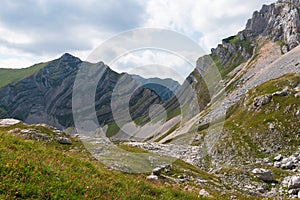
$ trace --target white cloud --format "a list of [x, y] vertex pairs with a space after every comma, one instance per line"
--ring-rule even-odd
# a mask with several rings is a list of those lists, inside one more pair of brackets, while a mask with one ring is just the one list
[[138, 74], [146, 78], [156, 77], [163, 78], [172, 78], [182, 83], [186, 76], [192, 71], [194, 67], [192, 66], [180, 57], [176, 55], [171, 53], [158, 50], [152, 50], [148, 49], [148, 50], [143, 49], [143, 50], [132, 52], [119, 58], [109, 66], [114, 70], [120, 72], [125, 71], [132, 74]]
[[198, 41], [207, 52], [209, 48], [214, 47], [225, 37], [235, 34], [244, 28], [247, 19], [251, 17], [253, 11], [260, 9], [263, 3], [270, 3], [275, 1], [273, 0], [254, 0], [250, 1], [232, 0], [203, 0], [199, 1], [189, 0], [167, 0], [163, 1], [157, 0], [148, 0], [146, 6], [146, 10], [148, 15], [148, 19], [145, 26], [154, 27], [163, 27], [178, 31], [187, 35]]
[[[83, 4], [80, 0], [72, 1], [48, 1], [14, 2], [7, 0], [3, 0], [0, 10], [0, 68], [14, 68], [27, 67], [35, 63], [47, 61], [58, 57], [63, 53], [67, 52], [86, 60], [95, 47], [107, 39], [123, 31], [138, 27], [151, 27], [167, 28], [184, 34], [190, 37], [199, 44], [207, 52], [225, 37], [235, 34], [245, 26], [247, 20], [254, 10], [260, 9], [263, 3], [270, 3], [275, 0], [254, 0], [250, 1], [232, 0], [147, 0], [131, 0], [125, 1], [107, 0], [104, 5], [101, 1], [89, 0]], [[180, 58], [165, 52], [145, 51], [124, 56], [119, 59], [115, 68], [118, 72], [129, 71], [131, 74], [134, 69], [145, 76], [149, 76], [149, 69], [133, 68], [133, 66], [152, 65], [153, 75], [162, 77], [166, 76], [153, 66], [167, 66], [164, 70], [170, 77], [177, 76], [170, 71], [174, 70], [181, 75], [175, 78], [178, 80], [190, 73], [193, 69]], [[142, 40], [148, 40], [148, 35], [140, 36], [138, 41], [129, 41], [133, 44]], [[174, 42], [174, 47], [182, 45]], [[105, 51], [108, 55], [114, 52]], [[184, 51], [181, 55], [188, 55]]]

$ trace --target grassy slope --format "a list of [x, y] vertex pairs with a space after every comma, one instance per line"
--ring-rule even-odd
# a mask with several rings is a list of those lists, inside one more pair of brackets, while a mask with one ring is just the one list
[[[275, 179], [281, 181], [287, 175], [287, 171], [279, 169], [266, 165], [262, 165], [256, 164], [256, 159], [261, 159], [268, 158], [271, 160], [280, 153], [286, 156], [292, 155], [299, 147], [300, 142], [299, 131], [299, 119], [295, 115], [296, 111], [300, 108], [300, 100], [293, 95], [297, 92], [290, 89], [291, 93], [289, 96], [274, 96], [272, 100], [269, 104], [263, 106], [259, 109], [250, 109], [255, 97], [267, 94], [272, 94], [273, 92], [280, 91], [287, 86], [291, 89], [293, 84], [300, 83], [300, 75], [289, 74], [280, 78], [272, 80], [257, 87], [250, 91], [243, 101], [229, 109], [225, 123], [223, 136], [217, 145], [216, 150], [221, 162], [224, 162], [223, 169], [217, 174], [231, 174], [231, 177], [245, 175], [250, 178], [249, 169], [256, 167], [263, 167], [271, 170], [275, 172]], [[269, 129], [270, 122], [275, 125], [275, 132]], [[206, 129], [199, 130], [199, 134], [206, 134]], [[225, 164], [228, 159], [232, 161], [230, 165]], [[264, 151], [263, 149], [271, 149], [273, 152]], [[281, 107], [278, 109], [278, 104]], [[254, 181], [260, 181], [256, 179]]]
[[[163, 175], [175, 179], [186, 175], [195, 179], [206, 180], [206, 182], [200, 185], [195, 185], [194, 181], [179, 184], [167, 179], [161, 179], [156, 182], [146, 181], [146, 174], [127, 174], [116, 171], [112, 171], [106, 168], [86, 151], [80, 140], [76, 138], [72, 138], [72, 145], [61, 145], [57, 141], [47, 142], [25, 139], [18, 135], [7, 132], [15, 128], [26, 129], [34, 129], [51, 137], [54, 133], [54, 129], [47, 127], [36, 125], [27, 125], [20, 124], [13, 126], [4, 128], [0, 126], [0, 199], [181, 199], [198, 199], [198, 191], [203, 188], [213, 196], [208, 199], [230, 199], [231, 191], [215, 176], [201, 170], [191, 165], [180, 160], [175, 161], [169, 171], [163, 171]], [[143, 153], [145, 151], [135, 147], [126, 146], [122, 144], [118, 146], [128, 151]], [[236, 194], [239, 199], [257, 199], [259, 198], [246, 197], [240, 194]], [[189, 187], [188, 191], [184, 191], [186, 187]]]
[[[145, 180], [145, 175], [133, 175], [107, 170], [98, 162], [94, 160], [85, 152], [71, 152], [66, 150], [79, 146], [81, 142], [72, 140], [74, 145], [61, 145], [56, 142], [43, 143], [31, 140], [25, 140], [19, 136], [7, 133], [8, 129], [0, 128], [0, 192], [0, 199], [64, 199], [81, 199], [85, 198], [90, 199], [188, 199], [197, 199], [197, 194], [193, 192], [184, 192], [177, 188], [166, 187], [160, 182], [154, 184]], [[43, 133], [50, 134], [51, 131], [41, 127]]]
[[28, 68], [20, 69], [0, 69], [0, 88], [5, 86], [9, 84], [10, 83], [14, 83], [19, 81], [32, 75], [37, 72], [48, 64], [49, 63], [41, 63], [32, 66]]
[[[253, 110], [248, 110], [253, 103], [255, 97], [267, 94], [271, 94], [277, 91], [283, 90], [286, 86], [290, 88], [294, 84], [300, 82], [300, 76], [290, 74], [278, 79], [272, 80], [255, 88], [249, 92], [249, 96], [245, 98], [242, 106], [235, 106], [231, 112], [232, 114], [226, 121], [224, 129], [229, 132], [229, 137], [231, 141], [226, 144], [236, 143], [244, 145], [242, 149], [246, 151], [248, 148], [248, 153], [242, 151], [239, 153], [241, 157], [247, 158], [252, 157], [267, 157], [268, 155], [261, 151], [259, 147], [271, 147], [277, 144], [282, 146], [283, 148], [280, 152], [290, 151], [289, 153], [296, 149], [300, 141], [298, 134], [297, 127], [299, 127], [299, 119], [295, 118], [295, 113], [300, 107], [299, 99], [294, 96], [294, 91], [288, 96], [274, 96], [269, 104], [261, 107], [261, 109]], [[275, 127], [278, 132], [271, 132], [268, 127], [270, 123], [275, 124]], [[286, 108], [290, 107], [290, 109]]]

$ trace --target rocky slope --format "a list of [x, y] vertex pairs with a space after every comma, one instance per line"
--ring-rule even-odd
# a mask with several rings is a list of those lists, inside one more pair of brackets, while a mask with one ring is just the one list
[[[285, 1], [279, 1], [270, 5], [264, 5], [260, 11], [256, 11], [248, 22], [245, 29], [234, 36], [224, 39], [220, 45], [208, 56], [199, 58], [197, 67], [186, 80], [198, 91], [198, 99], [202, 109], [190, 121], [173, 125], [154, 140], [164, 144], [150, 143], [131, 143], [131, 145], [140, 147], [152, 151], [182, 159], [216, 175], [235, 189], [256, 196], [281, 197], [297, 197], [299, 191], [298, 180], [299, 176], [298, 171], [299, 160], [298, 156], [299, 140], [299, 121], [298, 117], [300, 106], [299, 101], [300, 45], [300, 22], [299, 0], [289, 0]], [[222, 92], [217, 90], [215, 96], [209, 96], [204, 80], [206, 72], [210, 70], [212, 66], [216, 66], [220, 71], [223, 79], [218, 83], [224, 86], [226, 93], [223, 101], [215, 101]], [[177, 145], [178, 141], [187, 140], [194, 140], [192, 146]], [[197, 135], [187, 135], [196, 127]], [[277, 157], [280, 153], [285, 156], [283, 161]]]

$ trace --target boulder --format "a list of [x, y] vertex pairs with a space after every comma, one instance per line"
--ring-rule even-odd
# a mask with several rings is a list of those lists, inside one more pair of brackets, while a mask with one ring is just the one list
[[269, 182], [274, 180], [274, 173], [272, 171], [260, 168], [254, 168], [256, 169], [252, 170], [252, 172], [254, 175], [256, 177], [261, 180], [266, 181], [268, 181]]
[[263, 106], [271, 102], [272, 98], [272, 95], [263, 95], [265, 96], [260, 96], [255, 98], [253, 103], [255, 107], [258, 107]]
[[72, 141], [68, 138], [64, 137], [61, 137], [57, 138], [57, 141], [61, 144], [72, 144]]
[[162, 169], [161, 167], [157, 167], [153, 169], [152, 172], [153, 175], [160, 176]]
[[297, 110], [295, 114], [296, 117], [300, 117], [300, 110]]
[[278, 91], [273, 93], [272, 96], [288, 96], [289, 95], [288, 88], [283, 89], [282, 91]]
[[274, 156], [274, 161], [281, 161], [283, 158], [284, 157], [280, 154], [278, 155], [275, 157]]
[[288, 190], [289, 189], [295, 189], [300, 188], [300, 176], [298, 175], [293, 175], [295, 176], [288, 177], [286, 181], [287, 181]]
[[202, 189], [199, 191], [198, 198], [204, 197], [208, 197], [211, 195], [204, 189]]
[[157, 181], [158, 180], [158, 176], [152, 174], [148, 176], [147, 175], [146, 179], [152, 181]]
[[273, 166], [277, 168], [280, 168], [281, 166], [281, 162], [277, 161], [273, 163], [275, 164]]
[[10, 126], [15, 125], [21, 122], [20, 120], [14, 119], [0, 119], [0, 127]]

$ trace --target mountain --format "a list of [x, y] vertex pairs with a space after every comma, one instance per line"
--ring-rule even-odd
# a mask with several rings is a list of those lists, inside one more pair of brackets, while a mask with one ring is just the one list
[[[200, 110], [187, 121], [175, 121], [181, 116], [178, 112], [164, 124], [166, 128], [153, 138], [148, 138], [145, 143], [128, 143], [131, 145], [162, 154], [181, 159], [215, 175], [230, 185], [231, 190], [252, 196], [275, 197], [297, 197], [300, 188], [297, 184], [300, 179], [299, 136], [300, 88], [300, 0], [286, 0], [263, 6], [261, 10], [254, 12], [252, 18], [248, 20], [245, 29], [233, 36], [223, 39], [221, 44], [211, 50], [211, 54], [198, 58], [196, 69], [191, 73], [178, 91], [180, 95], [184, 96], [184, 86], [189, 85], [197, 91], [199, 106]], [[221, 78], [215, 77], [214, 88], [210, 88], [206, 81], [214, 78], [209, 75], [215, 67], [219, 70]], [[166, 104], [168, 108], [176, 109], [180, 107], [173, 96]], [[192, 141], [191, 145], [182, 146], [183, 141]]]
[[[56, 60], [44, 64], [15, 78], [9, 78], [3, 82], [3, 86], [0, 90], [0, 109], [1, 117], [15, 117], [28, 122], [48, 123], [60, 128], [73, 127], [71, 100], [74, 83], [79, 66], [84, 65], [97, 72], [101, 72], [101, 78], [96, 88], [95, 107], [99, 124], [104, 126], [108, 125], [112, 139], [118, 140], [114, 144], [126, 150], [141, 153], [146, 156], [144, 161], [132, 159], [127, 162], [128, 152], [117, 153], [106, 149], [107, 141], [100, 138], [89, 138], [94, 149], [91, 152], [96, 159], [108, 152], [108, 156], [100, 161], [113, 163], [114, 169], [123, 169], [130, 173], [130, 166], [145, 168], [150, 165], [154, 168], [151, 175], [143, 178], [153, 181], [157, 184], [162, 183], [195, 193], [199, 198], [226, 199], [283, 199], [300, 197], [300, 134], [299, 130], [300, 108], [300, 0], [281, 0], [269, 5], [264, 5], [260, 11], [255, 11], [246, 24], [246, 28], [233, 36], [223, 39], [221, 44], [211, 50], [211, 54], [200, 57], [197, 62], [197, 66], [179, 88], [169, 98], [170, 91], [155, 86], [140, 77], [116, 73], [102, 63], [93, 64], [84, 62], [68, 54]], [[15, 144], [23, 144], [23, 136], [22, 128], [31, 128], [35, 139], [40, 140], [47, 130], [23, 124], [10, 126], [0, 130], [4, 136], [11, 133]], [[118, 131], [120, 127], [114, 122], [115, 117], [131, 130], [140, 130], [129, 135]], [[9, 157], [7, 152], [19, 150], [19, 147], [8, 145], [9, 138], [5, 136], [5, 158]], [[175, 158], [181, 160], [159, 166], [158, 157]], [[87, 91], [95, 79], [89, 77], [81, 77]], [[84, 111], [84, 119], [92, 119], [88, 112], [91, 105], [83, 105], [80, 109]], [[125, 99], [129, 99], [129, 111], [134, 123], [126, 119], [126, 103]], [[174, 81], [163, 80], [157, 84], [170, 84], [170, 88], [177, 85]], [[120, 80], [121, 86], [116, 99], [112, 98]], [[16, 179], [5, 168], [6, 176], [12, 181]], [[196, 102], [191, 100], [190, 89], [195, 91]], [[113, 116], [110, 105], [118, 111], [118, 116]], [[149, 113], [159, 116], [150, 122]], [[84, 103], [88, 99], [83, 95], [78, 99]], [[149, 189], [151, 194], [157, 195], [157, 190]], [[168, 116], [160, 116], [165, 108]], [[52, 170], [45, 170], [41, 172], [48, 175]], [[183, 196], [179, 194], [179, 198], [194, 198]], [[112, 99], [116, 100], [117, 104], [111, 104]], [[124, 186], [121, 182], [113, 184]], [[67, 133], [60, 133], [66, 138]], [[184, 115], [187, 110], [192, 112]], [[135, 191], [131, 186], [129, 191]], [[152, 106], [156, 108], [150, 111]], [[165, 198], [177, 198], [168, 196]]]
[[146, 79], [138, 75], [131, 75], [131, 76], [137, 83], [141, 84], [143, 88], [146, 88], [154, 91], [160, 96], [163, 101], [167, 101], [168, 100], [175, 95], [175, 94], [180, 86], [180, 84], [172, 79], [168, 78], [169, 79], [150, 78]]
[[[75, 79], [80, 66], [83, 65], [91, 67], [95, 64], [87, 63], [69, 54], [65, 54], [58, 59], [45, 63], [37, 65], [27, 69], [17, 70], [0, 70], [0, 75], [4, 76], [8, 79], [2, 85], [9, 84], [0, 88], [0, 114], [1, 118], [13, 117], [28, 123], [45, 123], [63, 129], [74, 126], [72, 110], [72, 94]], [[160, 98], [152, 90], [140, 88], [138, 84], [127, 74], [119, 74], [113, 71], [107, 66], [100, 62], [95, 65], [104, 72], [97, 86], [95, 106], [98, 120], [100, 125], [104, 125], [108, 124], [113, 126], [114, 122], [110, 106], [111, 97], [113, 90], [120, 79], [125, 79], [128, 91], [121, 95], [127, 96], [131, 89], [136, 91], [129, 101], [137, 107], [130, 110], [132, 118], [136, 119], [147, 114], [149, 105], [155, 103], [162, 103]], [[7, 74], [13, 74], [16, 76], [7, 76]]]

